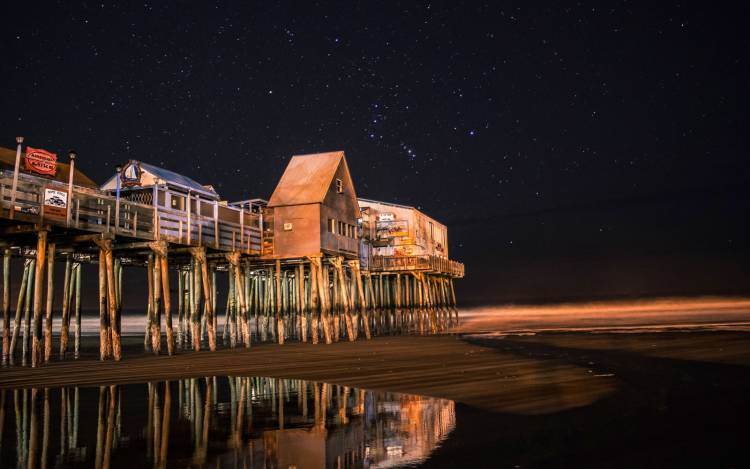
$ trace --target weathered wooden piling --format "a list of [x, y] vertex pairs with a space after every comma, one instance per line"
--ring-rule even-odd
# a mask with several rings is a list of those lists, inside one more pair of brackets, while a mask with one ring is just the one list
[[[16, 304], [16, 313], [13, 322], [13, 334], [10, 343], [10, 349], [8, 352], [8, 357], [12, 366], [15, 362], [14, 357], [16, 346], [16, 342], [20, 334], [21, 328], [21, 314], [25, 307], [27, 319], [28, 317], [28, 306], [29, 286], [32, 282], [31, 277], [34, 271], [34, 259], [27, 259], [24, 261], [23, 274], [21, 278], [21, 286], [18, 290], [18, 301]], [[26, 356], [26, 332], [28, 329], [28, 325], [24, 327], [23, 350], [23, 355]]]
[[298, 326], [299, 336], [302, 343], [307, 342], [307, 315], [308, 313], [306, 305], [305, 284], [305, 268], [304, 263], [300, 263], [297, 267], [296, 279], [297, 283], [297, 302]]
[[47, 287], [45, 311], [44, 338], [44, 361], [46, 364], [50, 360], [52, 353], [52, 310], [54, 298], [54, 277], [55, 243], [48, 243], [47, 262]]
[[282, 313], [281, 269], [281, 263], [279, 259], [276, 259], [275, 266], [275, 274], [274, 278], [275, 292], [275, 313], [277, 340], [280, 345], [284, 345], [284, 338], [285, 334]]
[[5, 248], [3, 252], [3, 292], [2, 307], [3, 311], [2, 348], [2, 363], [3, 365], [7, 364], [10, 347], [10, 278], [11, 256], [11, 251], [9, 248]]
[[36, 266], [34, 286], [33, 312], [34, 316], [33, 323], [32, 343], [31, 354], [31, 363], [32, 367], [37, 367], [41, 357], [41, 321], [42, 311], [43, 281], [47, 243], [47, 231], [42, 230], [38, 232], [38, 238], [36, 254]]
[[109, 356], [111, 348], [110, 337], [108, 326], [108, 318], [107, 287], [106, 264], [106, 253], [100, 245], [99, 250], [99, 267], [98, 271], [99, 293], [99, 316], [100, 320], [99, 324], [100, 346], [100, 360], [105, 360]]
[[318, 288], [318, 270], [320, 265], [319, 258], [309, 258], [310, 268], [310, 299], [311, 321], [311, 339], [313, 344], [318, 344], [318, 335], [320, 303]]
[[79, 357], [81, 341], [81, 318], [81, 275], [82, 265], [79, 263], [74, 263], [73, 269], [75, 273], [75, 300], [74, 305], [75, 321], [74, 350], [75, 359]]
[[162, 286], [162, 293], [164, 304], [164, 308], [166, 329], [166, 333], [168, 353], [170, 356], [174, 354], [174, 336], [172, 320], [171, 301], [169, 281], [169, 275], [167, 255], [165, 250], [165, 254], [161, 256], [160, 263]]
[[63, 283], [63, 300], [61, 314], [60, 339], [59, 358], [64, 358], [67, 351], [69, 339], [70, 308], [71, 304], [71, 289], [74, 279], [71, 279], [72, 275], [72, 264], [71, 257], [69, 254], [66, 258]]

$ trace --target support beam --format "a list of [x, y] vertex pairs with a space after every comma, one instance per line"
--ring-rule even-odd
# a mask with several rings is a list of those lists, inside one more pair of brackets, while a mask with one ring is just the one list
[[61, 316], [60, 339], [59, 356], [62, 360], [65, 356], [67, 351], [69, 339], [70, 308], [71, 302], [71, 288], [72, 264], [71, 257], [69, 254], [66, 259], [64, 274], [63, 293], [63, 299]]
[[5, 248], [3, 252], [3, 294], [2, 307], [3, 311], [2, 348], [2, 363], [4, 366], [7, 362], [10, 344], [10, 283], [11, 251], [9, 248]]
[[38, 231], [36, 258], [36, 266], [34, 288], [33, 311], [34, 316], [33, 323], [31, 362], [32, 367], [38, 366], [41, 356], [41, 324], [44, 274], [46, 253], [47, 245], [47, 231]]
[[54, 298], [54, 271], [55, 249], [55, 243], [48, 243], [47, 264], [47, 292], [45, 312], [44, 341], [44, 362], [48, 363], [52, 354], [52, 310]]
[[284, 327], [281, 308], [282, 308], [281, 276], [281, 263], [280, 259], [276, 259], [275, 266], [275, 291], [276, 297], [275, 314], [275, 318], [277, 325], [277, 340], [280, 345], [284, 345]]

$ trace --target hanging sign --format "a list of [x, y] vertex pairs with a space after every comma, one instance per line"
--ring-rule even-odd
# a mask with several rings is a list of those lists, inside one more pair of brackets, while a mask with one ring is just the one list
[[408, 220], [392, 220], [390, 221], [378, 221], [376, 224], [376, 238], [381, 239], [408, 236]]
[[55, 176], [56, 172], [56, 154], [42, 149], [35, 149], [27, 146], [24, 161], [24, 166], [27, 171], [45, 175]]
[[121, 182], [121, 186], [124, 187], [141, 186], [141, 181], [142, 171], [138, 162], [130, 160], [122, 169], [120, 175]]
[[63, 191], [46, 187], [44, 191], [44, 218], [58, 218], [65, 219], [67, 215], [68, 194]]

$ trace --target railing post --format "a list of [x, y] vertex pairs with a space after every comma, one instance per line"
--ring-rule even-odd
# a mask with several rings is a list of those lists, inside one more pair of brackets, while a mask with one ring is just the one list
[[12, 219], [14, 218], [15, 208], [15, 204], [17, 188], [19, 172], [21, 150], [24, 137], [20, 136], [16, 137], [17, 147], [15, 162], [13, 179], [11, 193], [11, 198], [9, 212], [9, 218]]
[[153, 229], [154, 233], [153, 237], [154, 241], [159, 239], [158, 216], [158, 183], [153, 186], [152, 194], [153, 218]]
[[72, 192], [75, 169], [75, 165], [76, 153], [74, 150], [69, 150], [69, 170], [68, 193], [68, 197], [66, 211], [66, 226], [70, 227], [71, 222], [72, 200]]
[[190, 245], [191, 243], [191, 222], [192, 202], [192, 197], [190, 193], [191, 192], [188, 192], [187, 197], [187, 244]]
[[244, 209], [240, 204], [240, 246], [244, 245], [243, 244], [244, 238]]
[[219, 249], [219, 236], [218, 205], [218, 201], [214, 201], [213, 211], [214, 215], [214, 244], [215, 248]]
[[201, 201], [200, 196], [196, 193], [196, 212], [198, 223], [197, 222], [198, 232], [198, 245], [202, 247], [202, 222]]
[[116, 200], [114, 226], [115, 224], [115, 233], [118, 231], [119, 227], [120, 197], [121, 185], [121, 173], [122, 169], [121, 165], [116, 165]]

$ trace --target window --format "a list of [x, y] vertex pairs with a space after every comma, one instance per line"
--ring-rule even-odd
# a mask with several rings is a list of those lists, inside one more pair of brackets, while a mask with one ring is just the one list
[[171, 208], [179, 210], [184, 210], [184, 197], [178, 195], [172, 194], [170, 194], [170, 202]]
[[434, 241], [434, 227], [433, 222], [429, 222], [429, 226], [430, 238], [431, 241]]
[[343, 186], [343, 182], [342, 180], [337, 178], [335, 181], [336, 192], [341, 194], [342, 193], [344, 192]]
[[338, 223], [338, 228], [337, 233], [340, 235], [345, 236], [346, 234], [345, 227], [345, 223], [340, 221]]
[[328, 221], [328, 231], [331, 233], [335, 234], [336, 232], [336, 223], [335, 219], [329, 218]]

